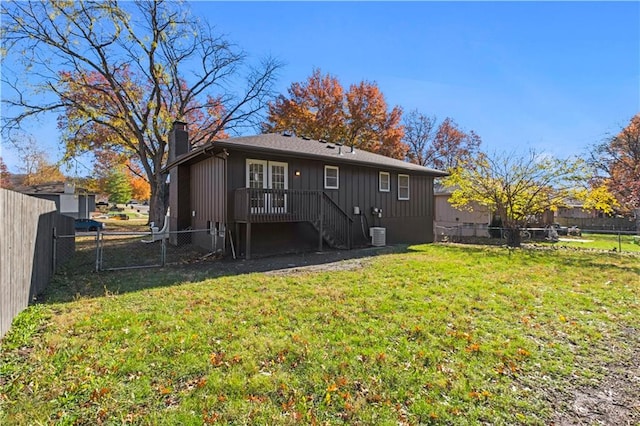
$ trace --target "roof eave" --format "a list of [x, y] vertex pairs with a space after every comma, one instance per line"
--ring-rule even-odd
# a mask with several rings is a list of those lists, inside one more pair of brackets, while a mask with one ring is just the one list
[[423, 170], [406, 167], [400, 167], [387, 164], [383, 164], [370, 161], [356, 160], [352, 160], [348, 157], [353, 153], [347, 152], [338, 157], [317, 155], [313, 153], [298, 152], [294, 152], [259, 146], [253, 145], [239, 145], [233, 142], [229, 142], [222, 140], [213, 142], [213, 144], [226, 148], [234, 150], [243, 150], [251, 152], [267, 153], [289, 157], [312, 159], [316, 160], [321, 159], [327, 161], [334, 161], [337, 163], [345, 163], [353, 165], [372, 167], [382, 169], [389, 169], [411, 173], [423, 174], [435, 177], [441, 177], [448, 176], [449, 173], [438, 170], [426, 168]]

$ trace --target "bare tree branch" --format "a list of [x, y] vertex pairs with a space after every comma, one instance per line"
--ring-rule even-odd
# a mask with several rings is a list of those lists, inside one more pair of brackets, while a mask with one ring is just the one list
[[[48, 113], [57, 114], [68, 157], [85, 151], [99, 154], [107, 148], [120, 151], [144, 171], [151, 187], [151, 219], [161, 224], [166, 210], [164, 193], [166, 174], [162, 172], [167, 156], [167, 135], [173, 121], [179, 119], [190, 121], [194, 142], [202, 143], [225, 137], [228, 132], [255, 124], [272, 93], [272, 85], [281, 64], [268, 58], [255, 68], [248, 67], [246, 54], [215, 33], [212, 27], [193, 18], [185, 4], [160, 0], [131, 2], [78, 0], [73, 2], [48, 2], [34, 1], [2, 3], [2, 43], [7, 54], [21, 66], [14, 76], [3, 74], [3, 79], [14, 95], [2, 97], [7, 113], [1, 120], [4, 134], [20, 128], [30, 119]], [[246, 84], [245, 90], [236, 90], [243, 78]], [[43, 94], [52, 100], [43, 101]]]

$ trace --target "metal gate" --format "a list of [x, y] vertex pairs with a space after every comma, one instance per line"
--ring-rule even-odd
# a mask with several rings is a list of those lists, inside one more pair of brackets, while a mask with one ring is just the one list
[[[186, 230], [167, 234], [167, 238], [160, 238], [154, 241], [152, 232], [117, 232], [101, 231], [55, 236], [53, 253], [56, 272], [69, 274], [128, 269], [160, 267], [170, 264], [184, 264], [217, 257], [221, 254], [222, 250], [218, 250], [216, 243], [208, 230]], [[168, 244], [170, 234], [177, 234], [175, 240], [178, 244]], [[58, 259], [67, 259], [63, 262], [58, 262]]]

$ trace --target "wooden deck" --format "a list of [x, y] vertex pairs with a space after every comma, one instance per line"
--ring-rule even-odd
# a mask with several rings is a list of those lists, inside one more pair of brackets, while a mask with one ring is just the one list
[[312, 221], [317, 219], [320, 209], [323, 192], [308, 190], [284, 190], [242, 188], [235, 190], [235, 221], [247, 223], [291, 222]]
[[250, 259], [250, 239], [252, 223], [303, 222], [310, 222], [316, 229], [319, 235], [319, 250], [322, 250], [323, 240], [333, 247], [351, 249], [351, 227], [353, 220], [329, 197], [322, 190], [281, 190], [269, 189], [241, 188], [235, 190], [234, 199], [234, 219], [236, 223], [244, 223], [246, 227], [246, 257]]

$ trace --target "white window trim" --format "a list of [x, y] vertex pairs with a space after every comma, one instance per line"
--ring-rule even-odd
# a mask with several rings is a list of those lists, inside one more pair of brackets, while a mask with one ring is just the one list
[[284, 162], [268, 161], [268, 186], [271, 190], [273, 186], [273, 171], [272, 166], [282, 166], [284, 170], [284, 190], [288, 189], [288, 163]]
[[[339, 189], [339, 167], [335, 166], [324, 165], [324, 188], [327, 189]], [[329, 186], [327, 183], [327, 170], [335, 170], [336, 172], [336, 186]]]
[[250, 164], [263, 164], [263, 188], [266, 189], [268, 184], [268, 162], [264, 160], [246, 159], [245, 165], [246, 163], [245, 185], [248, 189], [250, 186]]
[[[379, 192], [390, 192], [390, 173], [381, 171], [379, 173]], [[385, 175], [387, 179], [386, 182], [386, 188], [383, 188], [382, 183], [382, 176]]]
[[273, 181], [272, 180], [272, 165], [284, 166], [284, 189], [288, 189], [288, 163], [284, 162], [268, 161], [264, 160], [250, 159], [246, 159], [245, 187], [249, 188], [250, 178], [250, 171], [249, 173], [250, 164], [262, 164], [264, 168], [263, 183], [263, 189], [271, 189]]
[[[398, 174], [398, 200], [409, 200], [410, 198], [410, 176], [405, 174]], [[401, 194], [401, 177], [406, 177], [407, 179], [407, 186], [406, 184], [407, 196], [402, 198]]]

